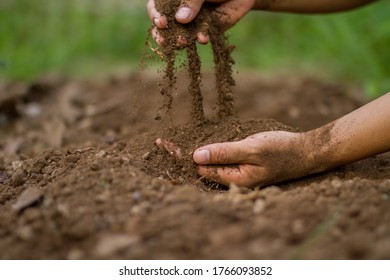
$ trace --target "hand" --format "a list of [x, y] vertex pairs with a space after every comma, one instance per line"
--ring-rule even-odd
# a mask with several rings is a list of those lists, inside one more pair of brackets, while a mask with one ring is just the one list
[[[176, 14], [176, 19], [179, 23], [186, 24], [192, 21], [198, 14], [204, 2], [214, 3], [218, 4], [217, 10], [220, 21], [226, 25], [226, 29], [230, 28], [255, 6], [255, 0], [183, 0]], [[153, 37], [157, 44], [161, 45], [164, 39], [159, 34], [158, 29], [163, 29], [167, 28], [167, 18], [156, 10], [154, 0], [148, 0], [147, 7], [149, 17], [154, 26], [152, 31]], [[210, 41], [206, 31], [204, 32], [199, 32], [197, 35], [198, 42], [202, 44], [206, 44]]]
[[264, 132], [253, 135], [241, 141], [212, 144], [199, 148], [193, 155], [193, 159], [198, 165], [197, 171], [199, 175], [203, 176], [207, 179], [226, 185], [233, 183], [240, 187], [248, 187], [263, 186], [287, 180], [301, 177], [311, 173], [315, 164], [310, 160], [311, 148], [306, 146], [305, 134], [280, 131], [273, 132]]

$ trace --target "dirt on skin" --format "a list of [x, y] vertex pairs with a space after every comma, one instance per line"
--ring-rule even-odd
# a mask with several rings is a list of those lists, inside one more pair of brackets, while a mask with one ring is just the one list
[[[138, 116], [130, 105], [136, 94], [136, 76], [130, 74], [108, 78], [99, 82], [68, 80], [58, 77], [47, 77], [30, 84], [16, 83], [0, 84], [0, 259], [390, 259], [390, 155], [386, 154], [364, 160], [327, 173], [252, 191], [204, 185], [186, 170], [173, 169], [169, 162], [160, 165], [156, 162], [170, 159], [154, 146], [155, 137], [167, 130], [154, 118], [156, 110], [161, 104], [156, 95], [160, 76], [145, 74]], [[202, 133], [196, 130], [192, 132], [200, 144], [213, 141], [219, 137], [228, 140], [251, 133], [264, 123], [261, 118], [273, 118], [294, 127], [305, 130], [322, 125], [355, 109], [363, 103], [360, 92], [354, 88], [307, 77], [290, 77], [282, 76], [264, 77], [254, 73], [242, 73], [236, 77], [237, 110], [242, 121], [239, 127], [233, 121], [213, 131], [211, 122], [203, 140], [198, 135]], [[187, 91], [188, 81], [178, 76], [176, 106], [171, 110], [183, 128], [190, 118], [189, 105], [192, 101]], [[205, 93], [204, 110], [207, 118], [213, 115], [217, 96]], [[211, 92], [215, 84], [213, 75], [204, 74], [202, 92]], [[190, 151], [198, 145], [188, 134], [185, 149]]]

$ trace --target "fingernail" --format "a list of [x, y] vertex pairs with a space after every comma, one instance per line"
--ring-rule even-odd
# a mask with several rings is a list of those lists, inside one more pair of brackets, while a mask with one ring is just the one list
[[176, 14], [176, 18], [182, 20], [186, 20], [190, 19], [190, 18], [192, 14], [192, 10], [190, 8], [186, 7], [181, 7], [183, 8], [180, 8]]
[[206, 34], [202, 33], [198, 33], [197, 39], [198, 37], [198, 42], [202, 44], [207, 44], [209, 42], [209, 38]]
[[153, 21], [155, 26], [157, 26], [159, 28], [163, 28], [161, 23], [159, 19], [158, 18], [154, 18]]
[[210, 160], [210, 154], [209, 150], [204, 150], [200, 149], [196, 151], [195, 151], [193, 156], [193, 160], [198, 164], [207, 164]]

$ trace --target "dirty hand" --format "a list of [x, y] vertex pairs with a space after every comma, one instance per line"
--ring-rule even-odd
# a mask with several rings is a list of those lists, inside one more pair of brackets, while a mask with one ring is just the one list
[[225, 185], [234, 184], [240, 187], [249, 187], [263, 186], [295, 178], [301, 177], [310, 173], [312, 164], [309, 159], [307, 147], [305, 147], [305, 134], [280, 131], [273, 132], [264, 132], [253, 135], [241, 141], [211, 144], [200, 148], [194, 152], [193, 159], [198, 165], [197, 170], [198, 174], [208, 179]]
[[[179, 23], [186, 24], [192, 21], [198, 14], [204, 2], [216, 3], [220, 4], [217, 8], [220, 16], [220, 20], [229, 28], [232, 26], [254, 7], [255, 0], [183, 0], [176, 14], [176, 19]], [[149, 17], [154, 26], [152, 34], [157, 44], [162, 45], [163, 39], [159, 34], [157, 29], [165, 29], [167, 26], [167, 19], [156, 10], [154, 0], [148, 0], [147, 7]], [[207, 44], [209, 39], [206, 32], [200, 32], [197, 36], [198, 43]]]

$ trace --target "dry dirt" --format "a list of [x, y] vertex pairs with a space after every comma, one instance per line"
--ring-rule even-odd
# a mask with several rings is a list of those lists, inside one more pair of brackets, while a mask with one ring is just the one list
[[215, 84], [213, 75], [204, 74], [203, 91], [206, 116], [211, 119], [203, 133], [185, 130], [185, 125], [190, 118], [191, 101], [187, 91], [188, 79], [178, 77], [172, 113], [176, 127], [154, 119], [161, 101], [158, 91], [159, 77], [146, 73], [142, 75], [143, 86], [137, 88], [138, 77], [133, 74], [111, 77], [98, 82], [67, 80], [60, 77], [46, 77], [30, 84], [14, 83], [0, 84], [0, 259], [390, 259], [390, 155], [386, 154], [371, 158], [322, 174], [254, 191], [242, 190], [209, 184], [197, 178], [190, 165], [182, 166], [154, 145], [154, 139], [170, 131], [183, 131], [194, 136], [186, 148], [190, 150], [203, 143], [215, 141], [223, 136], [228, 140], [240, 138], [260, 128], [288, 128], [282, 124], [261, 118], [275, 119], [296, 129], [307, 130], [326, 123], [359, 107], [364, 101], [360, 92], [354, 88], [307, 77], [289, 77], [283, 76], [265, 77], [252, 73], [237, 74], [235, 93], [237, 97], [236, 108], [241, 121], [216, 124], [217, 95], [211, 93]]
[[[211, 3], [206, 3], [202, 8], [194, 20], [187, 24], [181, 24], [176, 21], [175, 16], [176, 12], [181, 4], [181, 0], [156, 0], [155, 3], [157, 11], [166, 16], [167, 22], [167, 28], [157, 30], [164, 40], [155, 50], [149, 42], [150, 47], [166, 64], [164, 75], [160, 84], [160, 92], [163, 96], [165, 100], [160, 109], [166, 113], [164, 117], [172, 117], [171, 113], [173, 101], [173, 95], [177, 78], [177, 68], [181, 66], [186, 68], [189, 78], [188, 94], [192, 96], [191, 113], [191, 122], [197, 124], [201, 124], [206, 121], [202, 102], [203, 98], [201, 91], [202, 80], [201, 65], [201, 60], [197, 50], [197, 35], [201, 33], [208, 36], [211, 44], [214, 62], [215, 82], [215, 90], [218, 97], [217, 101], [218, 111], [217, 115], [221, 121], [235, 116], [233, 103], [234, 99], [232, 88], [235, 83], [231, 73], [233, 73], [232, 66], [234, 62], [231, 54], [235, 47], [229, 44], [228, 38], [224, 33], [226, 28], [219, 18], [222, 13], [218, 10], [216, 5]], [[185, 52], [186, 60], [181, 62], [182, 65], [178, 65], [178, 55]], [[149, 29], [149, 36], [153, 32]]]

